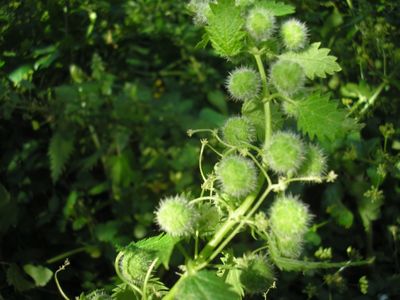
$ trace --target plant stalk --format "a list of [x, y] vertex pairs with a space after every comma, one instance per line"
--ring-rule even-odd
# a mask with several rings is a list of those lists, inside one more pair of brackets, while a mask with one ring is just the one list
[[264, 105], [265, 125], [265, 143], [266, 143], [270, 140], [272, 133], [272, 117], [270, 104], [269, 95], [269, 91], [267, 85], [267, 78], [264, 66], [260, 54], [256, 54], [254, 55], [257, 65], [261, 78], [262, 83], [263, 99], [268, 99], [267, 101], [263, 101]]

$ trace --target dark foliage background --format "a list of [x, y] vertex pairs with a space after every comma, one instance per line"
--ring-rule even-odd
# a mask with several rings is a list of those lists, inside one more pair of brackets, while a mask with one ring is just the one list
[[[61, 276], [64, 290], [72, 296], [98, 288], [112, 289], [116, 280], [112, 263], [118, 246], [157, 233], [153, 220], [153, 212], [160, 198], [166, 195], [183, 192], [196, 193], [200, 182], [197, 170], [198, 140], [186, 138], [186, 129], [219, 126], [229, 114], [238, 113], [234, 103], [226, 102], [223, 84], [230, 65], [213, 54], [211, 50], [199, 50], [194, 47], [201, 38], [202, 31], [193, 25], [184, 1], [139, 0], [133, 1], [14, 0], [3, 2], [0, 9], [0, 299], [61, 299], [53, 281], [42, 287], [28, 276], [26, 265], [42, 266], [54, 271], [69, 257], [72, 265]], [[376, 256], [376, 263], [370, 267], [299, 274], [279, 273], [278, 289], [269, 292], [272, 299], [395, 299], [400, 297], [399, 233], [400, 155], [399, 121], [400, 5], [397, 1], [289, 1], [297, 7], [297, 16], [309, 25], [311, 40], [319, 40], [337, 56], [344, 71], [321, 82], [360, 123], [360, 131], [334, 143], [323, 145], [329, 157], [329, 166], [339, 174], [339, 180], [333, 185], [299, 187], [316, 217], [314, 230], [308, 234], [307, 256], [312, 257], [320, 246], [332, 248], [333, 259], [346, 259], [351, 246], [351, 255]], [[359, 278], [364, 275], [368, 278], [368, 294], [360, 293]]]

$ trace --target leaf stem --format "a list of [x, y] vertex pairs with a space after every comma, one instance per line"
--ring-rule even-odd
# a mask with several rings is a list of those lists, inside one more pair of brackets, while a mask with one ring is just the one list
[[251, 157], [250, 158], [254, 161], [254, 162], [260, 170], [266, 179], [268, 183], [268, 185], [271, 185], [272, 184], [271, 180], [269, 176], [265, 170], [255, 157], [250, 153], [246, 154]]
[[210, 255], [214, 253], [215, 248], [224, 240], [226, 240], [225, 236], [230, 232], [234, 225], [238, 223], [238, 221], [248, 210], [252, 205], [258, 193], [254, 192], [245, 198], [242, 204], [230, 215], [228, 219], [219, 229], [214, 235], [212, 239], [205, 246], [200, 253], [197, 260], [196, 270], [200, 270], [206, 266], [210, 260]]
[[377, 99], [384, 88], [386, 87], [387, 83], [386, 81], [385, 81], [381, 83], [375, 91], [373, 95], [365, 102], [367, 102], [365, 106], [361, 109], [360, 114], [361, 117], [367, 111], [369, 107], [373, 105]]
[[207, 264], [215, 258], [225, 247], [236, 235], [246, 223], [251, 216], [256, 212], [259, 207], [274, 187], [273, 185], [270, 185], [264, 192], [253, 207], [251, 209], [248, 213], [239, 223], [236, 227], [223, 241], [214, 251], [209, 257], [206, 262]]
[[70, 299], [64, 292], [60, 284], [59, 285], [58, 274], [59, 272], [65, 270], [65, 269], [70, 263], [68, 259], [66, 259], [63, 265], [59, 267], [57, 271], [55, 272], [54, 277], [56, 285], [62, 297], [66, 300], [70, 300]]

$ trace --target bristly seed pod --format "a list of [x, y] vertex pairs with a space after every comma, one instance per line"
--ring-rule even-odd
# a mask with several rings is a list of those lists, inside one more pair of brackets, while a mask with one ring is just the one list
[[306, 148], [305, 155], [305, 159], [302, 164], [297, 174], [302, 177], [316, 177], [318, 178], [324, 175], [326, 171], [326, 159], [321, 149], [317, 145], [309, 144]]
[[256, 135], [256, 131], [254, 127], [247, 118], [243, 117], [230, 117], [226, 122], [222, 129], [223, 137], [224, 141], [229, 144], [233, 146], [240, 147], [246, 147], [246, 143], [252, 143], [255, 139]]
[[244, 288], [247, 293], [251, 294], [260, 294], [266, 292], [272, 285], [275, 279], [272, 267], [268, 261], [266, 255], [252, 254], [241, 258], [237, 259], [239, 269], [241, 270], [240, 277], [240, 281]]
[[168, 197], [162, 200], [156, 212], [156, 219], [158, 224], [162, 230], [171, 235], [179, 237], [188, 236], [194, 233], [198, 215], [196, 209], [185, 197], [181, 196], [176, 196], [174, 197]]
[[304, 85], [305, 79], [305, 74], [303, 69], [298, 63], [286, 60], [279, 60], [271, 66], [270, 73], [270, 78], [272, 83], [279, 92], [285, 95], [292, 95], [299, 91]]
[[188, 4], [188, 8], [194, 15], [194, 16], [193, 20], [196, 25], [206, 25], [208, 22], [208, 17], [211, 12], [210, 3], [215, 3], [215, 0], [191, 0]]
[[296, 197], [289, 195], [283, 195], [276, 198], [269, 210], [270, 222], [270, 228], [277, 244], [277, 248], [282, 256], [293, 258], [297, 258], [301, 254], [304, 235], [308, 230], [312, 217], [307, 206]]
[[202, 235], [203, 236], [211, 234], [215, 231], [221, 217], [219, 211], [217, 207], [209, 203], [203, 203], [198, 207], [199, 215], [197, 222], [197, 228], [201, 236]]
[[258, 95], [260, 89], [261, 83], [258, 73], [252, 69], [247, 67], [240, 67], [231, 72], [227, 80], [226, 86], [228, 91], [234, 100], [245, 101], [254, 98]]
[[281, 30], [281, 34], [283, 42], [286, 48], [291, 51], [301, 50], [305, 45], [307, 41], [307, 29], [305, 25], [296, 19], [292, 19], [287, 21], [282, 25]]
[[142, 249], [136, 246], [132, 243], [119, 252], [116, 258], [115, 263], [116, 273], [124, 282], [135, 285], [140, 286], [143, 284], [145, 277], [154, 257], [150, 251]]
[[216, 172], [217, 178], [221, 185], [222, 191], [227, 194], [236, 197], [241, 197], [246, 196], [255, 189], [257, 180], [257, 174], [256, 169], [253, 162], [248, 159], [238, 155], [230, 155], [232, 156], [225, 157], [219, 162], [216, 168]]
[[256, 41], [265, 41], [269, 39], [272, 35], [275, 28], [275, 18], [272, 12], [262, 7], [256, 7], [251, 9], [247, 17], [246, 22], [246, 28], [252, 38], [253, 37]]
[[264, 160], [272, 170], [280, 174], [293, 173], [298, 170], [301, 164], [304, 159], [304, 147], [302, 142], [298, 136], [290, 132], [276, 132], [271, 138], [269, 142], [265, 145], [263, 149], [263, 158]]

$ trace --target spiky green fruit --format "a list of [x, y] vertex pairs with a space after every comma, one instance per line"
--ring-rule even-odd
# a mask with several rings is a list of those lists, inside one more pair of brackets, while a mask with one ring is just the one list
[[282, 105], [282, 109], [284, 113], [288, 116], [295, 118], [298, 118], [299, 112], [299, 108], [298, 103], [290, 101], [283, 101]]
[[256, 135], [256, 131], [254, 126], [250, 122], [247, 118], [243, 117], [232, 117], [227, 120], [222, 129], [223, 137], [224, 141], [232, 146], [241, 147], [245, 146], [247, 142], [247, 144], [252, 143], [255, 139]]
[[266, 292], [272, 285], [275, 279], [272, 267], [268, 261], [266, 255], [252, 254], [239, 259], [238, 260], [238, 265], [241, 270], [240, 277], [240, 281], [244, 288], [247, 293], [253, 294], [257, 294]]
[[229, 92], [233, 99], [240, 101], [245, 101], [253, 98], [257, 96], [259, 92], [261, 83], [259, 76], [256, 71], [250, 68], [246, 67], [240, 67], [231, 72], [227, 80], [227, 84], [226, 85]]
[[307, 41], [307, 29], [305, 25], [296, 19], [290, 19], [283, 24], [281, 28], [281, 34], [283, 42], [286, 48], [291, 51], [295, 51], [304, 48]]
[[197, 220], [198, 215], [195, 208], [185, 197], [181, 196], [176, 196], [174, 197], [168, 197], [162, 200], [156, 212], [156, 220], [160, 228], [167, 233], [173, 236], [181, 237], [190, 235], [194, 233], [195, 227]]
[[317, 145], [310, 144], [306, 147], [305, 154], [305, 158], [298, 172], [298, 175], [304, 177], [315, 177], [320, 178], [326, 171], [326, 159], [322, 151]]
[[281, 93], [285, 95], [292, 95], [299, 91], [304, 85], [305, 79], [305, 75], [303, 69], [298, 63], [286, 60], [279, 60], [273, 64], [270, 70], [270, 78], [272, 83], [277, 90]]
[[267, 9], [260, 7], [255, 7], [249, 11], [246, 21], [246, 28], [252, 38], [253, 37], [256, 41], [265, 41], [269, 39], [272, 35], [275, 28], [275, 18], [272, 12]]
[[263, 158], [264, 160], [272, 170], [280, 174], [293, 173], [299, 168], [301, 164], [304, 159], [304, 148], [303, 143], [300, 138], [296, 135], [292, 133], [288, 132], [276, 132], [271, 138], [269, 142], [264, 145], [263, 152]]
[[132, 243], [119, 252], [116, 258], [115, 263], [116, 272], [120, 279], [129, 284], [133, 284], [139, 286], [143, 284], [145, 277], [150, 266], [154, 258], [154, 256], [150, 251], [142, 249], [136, 246]]
[[212, 0], [191, 0], [188, 4], [188, 8], [194, 15], [193, 20], [196, 25], [204, 25], [208, 23], [208, 18], [211, 12], [210, 3], [214, 3], [216, 1]]
[[276, 198], [269, 210], [270, 229], [274, 237], [275, 237], [276, 245], [281, 255], [286, 257], [295, 258], [301, 254], [304, 235], [308, 230], [312, 217], [307, 206], [297, 197], [290, 195], [283, 195]]
[[209, 203], [203, 203], [196, 209], [198, 209], [199, 215], [197, 222], [197, 228], [201, 235], [207, 235], [212, 234], [215, 230], [219, 222], [221, 217], [218, 208], [213, 205]]
[[256, 169], [253, 162], [248, 159], [238, 155], [232, 155], [223, 158], [218, 164], [216, 168], [216, 172], [217, 178], [221, 186], [223, 192], [229, 195], [236, 197], [241, 197], [246, 196], [255, 189], [257, 180], [257, 174]]

